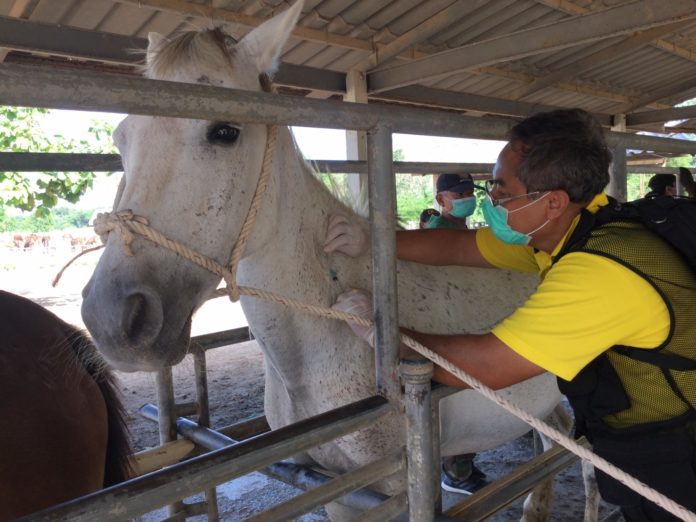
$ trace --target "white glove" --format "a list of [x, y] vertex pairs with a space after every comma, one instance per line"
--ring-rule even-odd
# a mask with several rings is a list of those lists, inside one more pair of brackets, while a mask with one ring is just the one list
[[335, 214], [330, 217], [327, 233], [324, 245], [324, 252], [329, 253], [336, 251], [340, 252], [351, 257], [357, 257], [363, 255], [368, 251], [369, 243], [369, 238], [367, 233], [360, 225], [350, 222], [346, 216], [339, 214]]
[[[372, 296], [368, 291], [357, 289], [353, 289], [339, 295], [336, 302], [331, 308], [337, 310], [347, 313], [356, 315], [364, 319], [373, 320]], [[356, 335], [362, 339], [374, 348], [376, 335], [376, 328], [374, 324], [371, 326], [365, 326], [347, 321], [348, 324]]]

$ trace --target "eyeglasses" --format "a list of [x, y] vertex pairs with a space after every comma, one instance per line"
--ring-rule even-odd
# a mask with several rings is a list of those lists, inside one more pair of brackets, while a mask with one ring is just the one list
[[497, 207], [498, 206], [509, 202], [519, 198], [526, 197], [534, 196], [539, 194], [543, 191], [535, 191], [519, 195], [501, 198], [493, 198], [491, 194], [497, 185], [497, 180], [485, 180], [485, 191], [487, 196], [493, 207]]

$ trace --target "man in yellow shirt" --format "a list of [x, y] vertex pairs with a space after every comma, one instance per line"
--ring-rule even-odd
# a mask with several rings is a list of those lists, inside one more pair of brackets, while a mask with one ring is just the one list
[[[510, 140], [499, 156], [482, 210], [489, 227], [475, 231], [431, 230], [397, 232], [397, 257], [425, 264], [493, 267], [539, 273], [542, 283], [526, 303], [487, 334], [446, 336], [409, 332], [413, 337], [492, 388], [503, 388], [549, 370], [559, 377], [560, 390], [567, 395], [575, 413], [578, 431], [589, 436], [596, 452], [688, 508], [696, 512], [696, 323], [692, 320], [696, 299], [696, 277], [675, 250], [639, 224], [612, 221], [599, 227], [594, 218], [611, 209], [603, 188], [608, 184], [610, 156], [599, 124], [582, 110], [562, 110], [534, 115], [512, 128]], [[672, 515], [600, 472], [597, 479], [604, 499], [621, 506], [626, 521], [676, 520]], [[366, 250], [366, 234], [347, 221], [330, 225], [324, 250], [356, 255]], [[337, 309], [361, 309], [371, 318], [371, 302], [368, 294], [354, 291], [338, 298]], [[466, 385], [437, 366], [433, 379], [454, 386]], [[365, 329], [351, 325], [359, 336]]]

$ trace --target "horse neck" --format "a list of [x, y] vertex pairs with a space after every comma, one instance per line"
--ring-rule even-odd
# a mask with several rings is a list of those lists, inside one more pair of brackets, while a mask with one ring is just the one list
[[[324, 295], [327, 286], [331, 286], [329, 265], [332, 260], [322, 251], [329, 216], [334, 213], [355, 214], [335, 198], [310, 171], [295, 146], [291, 133], [287, 127], [281, 127], [278, 132], [276, 147], [268, 188], [254, 225], [251, 239], [240, 267], [238, 280], [240, 284], [259, 287], [282, 293], [293, 291], [289, 295], [297, 298]], [[273, 278], [273, 288], [268, 288], [270, 282], [268, 274], [282, 272], [286, 276]], [[298, 288], [312, 292], [307, 295], [297, 295]], [[297, 277], [305, 284], [297, 285]]]

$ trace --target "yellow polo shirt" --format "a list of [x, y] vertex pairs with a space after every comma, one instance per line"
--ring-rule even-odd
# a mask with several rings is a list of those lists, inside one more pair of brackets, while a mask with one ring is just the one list
[[[491, 331], [495, 336], [520, 355], [565, 380], [570, 380], [584, 367], [600, 354], [616, 344], [642, 348], [654, 348], [663, 343], [669, 333], [670, 319], [666, 305], [655, 289], [645, 280], [626, 267], [603, 256], [580, 252], [567, 254], [551, 268], [552, 258], [558, 253], [579, 221], [579, 215], [573, 222], [569, 230], [550, 255], [527, 246], [508, 245], [498, 240], [488, 228], [478, 229], [476, 237], [477, 245], [483, 257], [494, 266], [511, 270], [540, 273], [541, 282], [536, 292], [517, 310]], [[605, 194], [599, 194], [588, 204], [587, 209], [592, 212], [609, 203]]]

